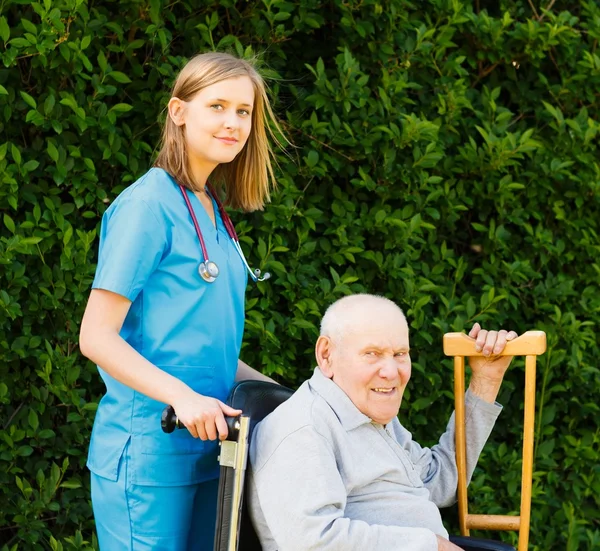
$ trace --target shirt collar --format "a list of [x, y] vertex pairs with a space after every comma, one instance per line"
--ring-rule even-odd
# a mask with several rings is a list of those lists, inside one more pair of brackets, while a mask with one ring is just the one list
[[320, 368], [316, 367], [312, 376], [308, 382], [311, 389], [322, 397], [332, 409], [340, 421], [345, 430], [350, 431], [364, 424], [369, 424], [373, 421], [361, 412], [354, 404], [345, 392], [335, 383], [321, 372]]

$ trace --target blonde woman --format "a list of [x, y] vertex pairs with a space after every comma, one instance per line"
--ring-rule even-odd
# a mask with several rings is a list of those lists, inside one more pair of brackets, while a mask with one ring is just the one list
[[[262, 79], [252, 64], [221, 52], [198, 55], [183, 68], [174, 85], [160, 151], [153, 168], [118, 196], [103, 216], [97, 271], [81, 326], [80, 345], [82, 353], [96, 363], [107, 390], [98, 407], [89, 450], [88, 465], [91, 472], [92, 501], [100, 547], [104, 550], [211, 550], [213, 545], [218, 471], [217, 440], [227, 437], [225, 417], [240, 414], [223, 403], [235, 380], [253, 378], [269, 380], [239, 360], [244, 322], [244, 296], [248, 270], [254, 281], [269, 277], [249, 270], [232, 225], [220, 203], [215, 187], [222, 186], [229, 204], [247, 211], [261, 209], [268, 198], [273, 175], [267, 129], [269, 120], [276, 126]], [[170, 404], [187, 430], [164, 435], [160, 427], [160, 416], [165, 404]]]

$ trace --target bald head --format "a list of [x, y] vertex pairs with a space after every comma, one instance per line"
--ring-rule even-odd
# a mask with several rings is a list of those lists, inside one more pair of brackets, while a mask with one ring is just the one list
[[401, 309], [392, 301], [382, 296], [367, 294], [356, 294], [341, 298], [329, 306], [322, 319], [320, 330], [320, 336], [325, 336], [336, 342], [340, 342], [344, 337], [365, 327], [372, 327], [373, 323], [381, 322], [382, 318], [401, 320], [406, 323], [405, 317]]
[[410, 378], [411, 368], [409, 349], [409, 331], [405, 317], [398, 305], [383, 297], [363, 294], [344, 297], [330, 306], [323, 317], [320, 334], [315, 347], [315, 354], [320, 371], [343, 390], [359, 411], [377, 423], [386, 424], [398, 414], [404, 390]]

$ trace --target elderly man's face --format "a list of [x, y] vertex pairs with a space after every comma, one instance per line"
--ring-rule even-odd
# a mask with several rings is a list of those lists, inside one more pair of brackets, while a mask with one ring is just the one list
[[374, 312], [351, 323], [345, 335], [334, 341], [326, 337], [320, 337], [317, 347], [317, 358], [321, 369], [326, 376], [330, 378], [345, 392], [360, 411], [377, 423], [386, 424], [397, 416], [404, 391], [411, 375], [411, 362], [409, 354], [409, 333], [407, 324], [401, 313], [396, 308], [387, 308]]

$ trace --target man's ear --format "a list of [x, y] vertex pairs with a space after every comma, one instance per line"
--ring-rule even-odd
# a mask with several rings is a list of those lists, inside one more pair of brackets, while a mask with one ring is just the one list
[[326, 336], [319, 336], [315, 348], [315, 354], [318, 365], [324, 375], [329, 378], [333, 377], [332, 363], [331, 356], [333, 349], [333, 344], [330, 338]]
[[173, 97], [169, 100], [168, 107], [168, 112], [170, 117], [174, 124], [178, 126], [182, 126], [185, 122], [185, 116], [186, 106], [184, 101], [177, 97]]

